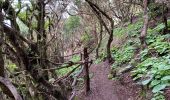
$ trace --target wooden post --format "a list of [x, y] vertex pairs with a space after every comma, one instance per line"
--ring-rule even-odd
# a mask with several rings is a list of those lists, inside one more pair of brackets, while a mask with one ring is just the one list
[[87, 48], [85, 46], [84, 51], [84, 58], [85, 62], [84, 66], [85, 78], [84, 76], [85, 86], [85, 93], [87, 96], [87, 94], [90, 90], [90, 81], [89, 74], [88, 61], [88, 57]]
[[1, 4], [0, 6], [0, 65], [1, 63], [0, 68], [0, 76], [5, 77], [5, 74], [4, 61], [2, 52], [3, 48], [2, 50], [3, 46], [3, 35], [4, 37], [3, 31], [4, 33], [3, 26], [3, 16], [1, 8]]

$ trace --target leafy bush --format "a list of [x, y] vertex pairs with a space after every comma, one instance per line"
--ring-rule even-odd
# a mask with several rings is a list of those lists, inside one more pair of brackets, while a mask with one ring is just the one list
[[133, 71], [132, 71], [134, 78], [134, 80], [141, 80], [141, 83], [144, 85], [148, 85], [152, 88], [152, 92], [155, 93], [162, 92], [160, 91], [166, 88], [164, 87], [170, 86], [170, 55], [166, 56], [160, 57], [159, 58], [153, 57], [147, 59], [137, 65], [135, 70]]
[[148, 54], [149, 50], [148, 49], [144, 49], [144, 50], [140, 52], [140, 57], [141, 61], [143, 61], [148, 58]]
[[139, 38], [130, 38], [132, 39], [128, 39], [126, 43], [126, 45], [137, 47], [141, 46], [140, 45], [140, 41]]
[[121, 27], [119, 28], [115, 28], [114, 30], [114, 34], [113, 32], [114, 36], [121, 38], [119, 37], [122, 37], [126, 32], [126, 28]]
[[127, 26], [127, 28], [126, 32], [127, 32], [129, 37], [134, 37], [139, 35], [141, 31], [141, 29], [143, 25], [143, 21], [141, 20], [140, 20], [134, 24], [131, 24]]
[[[152, 100], [165, 100], [163, 93], [161, 90], [165, 89], [168, 86], [170, 86], [170, 57], [168, 54], [170, 51], [170, 44], [166, 41], [169, 37], [169, 35], [162, 35], [160, 34], [161, 30], [163, 30], [165, 26], [162, 23], [152, 29], [148, 29], [148, 34], [146, 39], [148, 46], [149, 47], [140, 52], [140, 56], [141, 62], [137, 64], [136, 68], [132, 71], [132, 75], [134, 76], [134, 80], [138, 80], [139, 83], [145, 85], [149, 85], [150, 88], [152, 88], [152, 92], [154, 93], [154, 98], [153, 96]], [[156, 56], [157, 57], [152, 57], [152, 52], [149, 51], [153, 50], [160, 55]], [[163, 55], [160, 54], [165, 54]]]
[[170, 43], [162, 41], [157, 40], [156, 42], [152, 43], [149, 47], [151, 50], [152, 48], [155, 49], [159, 54], [168, 53], [170, 50]]
[[149, 44], [148, 49], [152, 49], [156, 50], [159, 54], [166, 53], [170, 51], [170, 44], [166, 41], [170, 36], [170, 35], [166, 34], [168, 35], [162, 35], [154, 33], [149, 34], [147, 37], [147, 41], [146, 39], [148, 46]]
[[158, 25], [152, 30], [159, 32], [165, 28], [165, 25], [162, 23]]
[[[113, 48], [112, 52], [115, 60], [115, 62], [112, 66], [113, 69], [127, 63], [127, 61], [130, 65], [132, 61], [136, 67], [133, 69], [132, 74], [134, 80], [143, 85], [147, 85], [151, 88], [154, 95], [152, 99], [153, 100], [165, 100], [165, 98], [163, 95], [163, 90], [168, 86], [170, 86], [170, 54], [169, 56], [170, 48], [170, 44], [167, 40], [170, 38], [170, 34], [163, 35], [160, 33], [165, 27], [166, 26], [162, 23], [158, 24], [155, 28], [148, 28], [146, 40], [148, 46], [149, 47], [140, 52], [140, 59], [138, 62], [134, 62], [137, 60], [133, 59], [135, 47], [139, 47], [140, 45], [139, 34], [140, 34], [143, 23], [142, 21], [137, 21], [139, 22], [132, 24], [130, 24], [126, 27], [118, 28], [115, 30], [114, 36], [115, 35], [119, 37], [124, 35], [124, 33], [127, 33], [130, 38], [130, 39], [126, 41], [125, 45], [119, 48]], [[170, 26], [170, 20], [168, 20], [168, 26]]]
[[166, 100], [162, 92], [157, 92], [159, 93], [155, 93], [153, 98], [150, 100]]
[[[55, 71], [58, 76], [64, 76], [65, 75], [76, 67], [78, 65], [74, 65], [72, 66], [67, 68], [63, 68]], [[81, 61], [80, 60], [80, 56], [78, 55], [74, 55], [71, 59], [70, 61], [75, 62]], [[61, 66], [66, 66], [66, 64], [65, 64]]]
[[113, 54], [115, 60], [115, 64], [116, 63], [119, 65], [124, 63], [128, 61], [130, 61], [134, 54], [134, 49], [136, 49], [132, 46], [126, 46], [126, 45], [121, 49], [118, 50], [118, 52], [117, 50], [115, 54]]
[[130, 37], [134, 37], [139, 35], [141, 30], [139, 29], [141, 29], [143, 25], [143, 21], [141, 20], [139, 20], [139, 21], [133, 24], [130, 24], [126, 27], [119, 27], [114, 29], [114, 34], [113, 32], [114, 36], [119, 37], [125, 36], [123, 35], [126, 34]]
[[[151, 29], [149, 28], [147, 32], [148, 32], [148, 34], [146, 38], [146, 43], [147, 41], [148, 48], [147, 48], [140, 52], [140, 63], [135, 63], [136, 67], [132, 72], [133, 79], [137, 81], [141, 84], [144, 85], [148, 85], [151, 89], [152, 87], [152, 91], [154, 94], [154, 98], [153, 96], [152, 100], [165, 100], [162, 90], [166, 88], [168, 86], [170, 86], [170, 55], [167, 54], [170, 52], [170, 43], [166, 41], [170, 38], [170, 36], [169, 34], [165, 35], [160, 34], [160, 33], [165, 27], [166, 26], [162, 23]], [[127, 40], [124, 46], [123, 46], [119, 48], [112, 48], [113, 55], [115, 60], [115, 62], [112, 66], [113, 69], [119, 66], [121, 66], [127, 62], [129, 62], [130, 63], [135, 61], [135, 59], [133, 59], [135, 47], [139, 47], [140, 45], [140, 41], [138, 37], [140, 33], [142, 26], [143, 26], [142, 21], [138, 21], [137, 23], [128, 25], [127, 27], [120, 28], [116, 28], [115, 32], [114, 30], [114, 35], [120, 37], [124, 35], [124, 33], [127, 33], [130, 38], [131, 36], [131, 39]], [[153, 54], [153, 53], [160, 54], [156, 56], [154, 55]]]

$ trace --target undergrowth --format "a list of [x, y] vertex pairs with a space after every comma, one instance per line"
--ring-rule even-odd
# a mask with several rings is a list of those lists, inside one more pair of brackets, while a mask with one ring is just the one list
[[[68, 67], [60, 69], [55, 71], [59, 77], [66, 75], [68, 73], [74, 69], [77, 65], [73, 65], [73, 66], [66, 68]], [[80, 60], [80, 56], [76, 55], [72, 57], [70, 61], [75, 62], [81, 61]], [[68, 64], [64, 64], [60, 67], [65, 66]], [[75, 71], [75, 74], [78, 70], [78, 69]], [[74, 74], [74, 73], [73, 72], [73, 74]]]
[[[160, 33], [162, 33], [162, 31], [165, 27], [163, 23], [158, 24], [155, 28], [149, 28], [147, 32], [148, 33], [146, 39], [147, 44], [147, 48], [138, 52], [139, 56], [140, 57], [138, 62], [136, 61], [135, 56], [135, 52], [139, 47], [140, 49], [140, 43], [139, 38], [141, 30], [143, 23], [140, 21], [136, 22], [138, 23], [128, 25], [125, 27], [120, 27], [115, 29], [114, 34], [116, 36], [121, 38], [124, 34], [128, 34], [127, 40], [124, 45], [118, 48], [114, 47], [112, 48], [113, 56], [115, 60], [115, 62], [112, 66], [113, 69], [123, 66], [123, 64], [131, 64], [133, 61], [134, 68], [131, 72], [132, 74], [133, 80], [138, 84], [146, 86], [149, 86], [150, 90], [151, 88], [153, 93], [154, 94], [152, 100], [165, 100], [165, 98], [163, 94], [164, 93], [164, 89], [170, 86], [170, 45], [169, 40], [170, 36], [168, 33], [164, 35]], [[170, 20], [168, 20], [168, 25], [170, 28]]]

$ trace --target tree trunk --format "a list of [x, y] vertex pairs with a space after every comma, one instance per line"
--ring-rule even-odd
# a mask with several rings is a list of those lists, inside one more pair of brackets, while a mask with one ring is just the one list
[[111, 27], [110, 31], [109, 38], [107, 45], [107, 58], [110, 64], [111, 63], [115, 60], [112, 58], [111, 51], [111, 44], [113, 40], [113, 36], [114, 26], [114, 21], [113, 23], [110, 19], [111, 26], [109, 27]]
[[[5, 77], [5, 71], [4, 71], [4, 60], [3, 60], [3, 55], [2, 55], [2, 45], [3, 45], [3, 33], [5, 32], [3, 31], [3, 26], [2, 23], [3, 23], [3, 16], [1, 11], [2, 11], [2, 8], [0, 7], [0, 76]], [[0, 5], [1, 6], [1, 5]]]
[[88, 61], [88, 55], [87, 48], [84, 48], [84, 58], [85, 62], [84, 67], [85, 75], [84, 79], [85, 77], [84, 81], [85, 79], [85, 93], [87, 96], [87, 94], [90, 90], [90, 81], [89, 74]]
[[[38, 0], [37, 2], [39, 14], [38, 12], [38, 22], [37, 26], [38, 24], [37, 29], [38, 33], [37, 34], [37, 38], [39, 53], [40, 60], [39, 64], [43, 69], [47, 69], [48, 67], [47, 68], [47, 64], [46, 60], [43, 59], [46, 58], [47, 58], [47, 52], [46, 54], [47, 49], [46, 44], [46, 37], [47, 37], [45, 33], [45, 28], [44, 30], [45, 26], [44, 28], [45, 24], [45, 5], [44, 0]], [[49, 78], [48, 75], [48, 71], [44, 71], [43, 75], [46, 80], [50, 79]]]
[[168, 28], [167, 17], [165, 16], [163, 16], [163, 23], [165, 24], [165, 28], [163, 34], [166, 34], [168, 32]]
[[162, 20], [165, 26], [164, 31], [163, 29], [163, 34], [169, 33], [168, 32], [168, 25], [166, 12], [167, 14], [168, 10], [168, 9], [164, 3], [162, 6], [163, 7], [162, 12]]
[[141, 46], [142, 48], [141, 49], [147, 48], [145, 47], [147, 46], [146, 43], [145, 38], [146, 38], [148, 26], [148, 21], [149, 19], [147, 10], [148, 0], [144, 0], [143, 2], [144, 8], [144, 25], [140, 36]]
[[96, 60], [99, 56], [99, 49], [101, 45], [103, 32], [103, 27], [100, 23], [100, 36], [99, 34], [98, 44], [96, 50]]
[[109, 36], [108, 42], [107, 45], [107, 58], [110, 64], [113, 60], [113, 59], [111, 55], [111, 44], [113, 40], [113, 34], [112, 32]]

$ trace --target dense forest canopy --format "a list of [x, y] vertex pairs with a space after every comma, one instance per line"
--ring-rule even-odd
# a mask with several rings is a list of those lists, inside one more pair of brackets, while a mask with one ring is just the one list
[[[102, 77], [106, 80], [104, 84], [108, 85], [114, 83], [113, 79], [122, 83], [122, 77], [128, 73], [133, 82], [132, 84], [137, 84], [141, 91], [133, 91], [139, 94], [138, 99], [133, 98], [132, 99], [124, 98], [122, 99], [110, 98], [110, 100], [166, 100], [170, 100], [170, 94], [169, 90], [170, 82], [170, 24], [170, 0], [0, 0], [0, 100], [81, 100], [98, 100], [97, 98], [89, 99], [91, 94], [96, 93], [92, 84], [97, 84], [98, 80], [102, 83], [103, 82]], [[117, 89], [111, 87], [106, 89], [104, 95], [108, 97], [110, 88], [114, 91]], [[104, 85], [99, 84], [102, 86], [96, 87], [104, 89]], [[110, 69], [103, 69], [101, 66], [106, 67]], [[106, 100], [108, 99], [103, 99], [98, 96], [101, 100]], [[94, 74], [98, 72], [102, 74]], [[100, 93], [103, 91], [99, 89]], [[147, 95], [151, 92], [150, 96]], [[109, 78], [105, 78], [106, 75]], [[123, 94], [122, 97], [126, 97]], [[97, 66], [95, 70], [93, 69]]]

